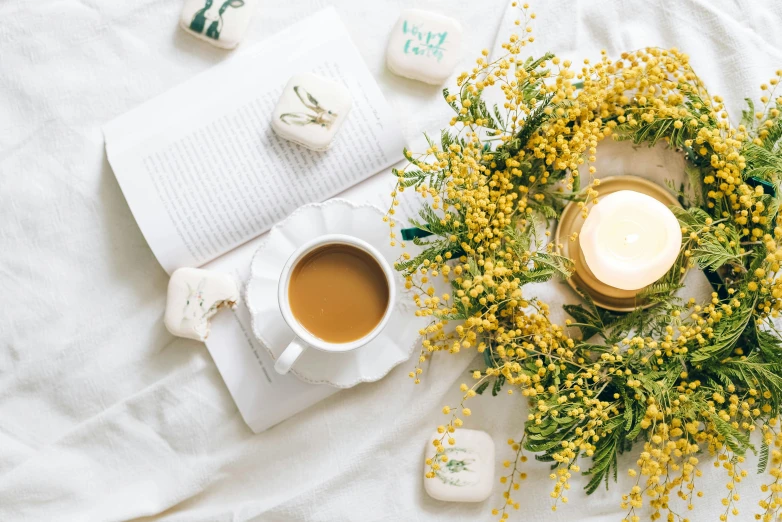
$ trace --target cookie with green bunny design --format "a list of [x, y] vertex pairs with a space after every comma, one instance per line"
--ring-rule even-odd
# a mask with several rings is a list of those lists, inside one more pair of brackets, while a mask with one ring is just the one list
[[241, 42], [248, 27], [250, 20], [257, 5], [257, 0], [186, 0], [184, 4], [180, 19], [180, 26], [186, 32], [215, 46], [226, 49], [233, 49]]

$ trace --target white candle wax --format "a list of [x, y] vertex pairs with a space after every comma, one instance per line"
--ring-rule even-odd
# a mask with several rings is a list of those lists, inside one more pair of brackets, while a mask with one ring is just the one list
[[661, 202], [650, 196], [630, 190], [622, 190], [603, 197], [591, 208], [580, 233], [580, 245], [586, 263], [597, 279], [610, 286], [624, 290], [638, 290], [658, 280], [670, 269], [678, 256], [682, 239], [681, 228], [674, 214]]

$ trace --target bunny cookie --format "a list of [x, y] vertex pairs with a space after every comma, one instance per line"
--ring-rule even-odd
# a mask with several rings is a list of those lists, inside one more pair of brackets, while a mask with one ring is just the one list
[[346, 88], [340, 84], [313, 74], [306, 73], [293, 76], [285, 86], [272, 116], [272, 129], [281, 137], [315, 151], [324, 151], [329, 148], [352, 105], [352, 100]]
[[257, 0], [186, 0], [180, 18], [180, 25], [183, 30], [196, 37], [223, 49], [232, 49], [236, 47], [243, 37], [256, 6]]

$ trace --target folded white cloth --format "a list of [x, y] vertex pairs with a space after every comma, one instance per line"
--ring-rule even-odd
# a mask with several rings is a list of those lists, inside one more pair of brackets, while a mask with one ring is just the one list
[[[0, 195], [0, 288], [3, 294], [0, 322], [0, 521], [153, 519], [191, 521], [469, 521], [490, 519], [489, 509], [502, 503], [499, 488], [487, 502], [475, 505], [441, 503], [425, 496], [420, 468], [426, 441], [441, 417], [440, 407], [457, 403], [466, 370], [478, 366], [469, 353], [436, 358], [420, 386], [413, 386], [403, 364], [382, 381], [344, 391], [260, 435], [253, 435], [241, 419], [203, 345], [170, 337], [162, 323], [167, 277], [152, 256], [129, 211], [104, 156], [100, 125], [224, 58], [225, 52], [198, 44], [177, 28], [181, 0], [146, 3], [41, 0], [33, 3], [0, 3]], [[610, 54], [651, 44], [685, 48], [708, 85], [726, 98], [732, 114], [739, 113], [741, 100], [782, 65], [782, 6], [772, 2], [623, 2], [617, 0], [600, 2], [539, 2], [535, 46], [579, 57], [605, 47]], [[436, 88], [400, 79], [384, 69], [385, 38], [397, 17], [400, 4], [339, 0], [336, 7], [411, 137], [421, 129], [441, 127], [451, 115]], [[619, 521], [618, 496], [630, 487], [627, 479], [587, 498], [579, 489], [587, 482], [576, 477], [569, 504], [550, 513], [548, 465], [531, 461], [519, 520]], [[464, 69], [483, 47], [490, 47], [506, 1], [452, 2], [428, 0], [415, 6], [440, 11], [459, 19], [465, 30]], [[519, 395], [476, 398], [468, 427], [485, 430], [494, 436], [499, 462], [505, 458], [505, 439], [519, 435], [526, 409]], [[261, 7], [247, 33], [248, 45], [309, 14], [310, 2], [281, 2]], [[707, 492], [690, 519], [697, 522], [717, 519], [724, 474], [707, 466], [701, 483]], [[750, 476], [741, 484], [741, 520], [749, 519], [760, 493], [749, 459]], [[554, 283], [533, 289], [554, 305], [575, 299], [568, 286]]]

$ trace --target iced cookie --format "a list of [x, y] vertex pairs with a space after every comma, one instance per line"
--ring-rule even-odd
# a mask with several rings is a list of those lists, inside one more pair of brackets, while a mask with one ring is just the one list
[[324, 151], [329, 148], [351, 108], [352, 102], [350, 94], [344, 85], [313, 74], [306, 73], [293, 76], [286, 85], [272, 115], [272, 127], [277, 135], [314, 151]]
[[217, 313], [219, 309], [226, 307], [235, 308], [239, 298], [239, 291], [233, 278], [225, 274], [201, 269], [187, 268], [180, 268], [173, 273], [169, 282], [164, 322], [169, 332], [176, 336], [202, 341], [206, 340], [209, 334], [209, 319]]
[[[424, 479], [425, 490], [433, 498], [444, 501], [461, 502], [481, 502], [490, 496], [494, 479], [495, 453], [494, 443], [489, 434], [483, 431], [466, 429], [457, 429], [452, 435], [456, 444], [450, 445], [445, 441], [443, 445], [447, 462], [439, 462], [440, 467], [433, 478]], [[436, 452], [431, 440], [438, 439], [443, 436], [436, 432], [427, 442], [426, 459], [434, 459]], [[431, 469], [425, 464], [425, 473]]]
[[241, 42], [257, 4], [257, 0], [185, 0], [180, 20], [180, 27], [190, 34], [221, 48], [228, 49], [233, 49]]
[[462, 36], [462, 28], [458, 21], [436, 13], [415, 9], [403, 11], [392, 32], [388, 45], [386, 59], [389, 70], [398, 75], [430, 84], [439, 85], [445, 82], [452, 73], [459, 59]]

